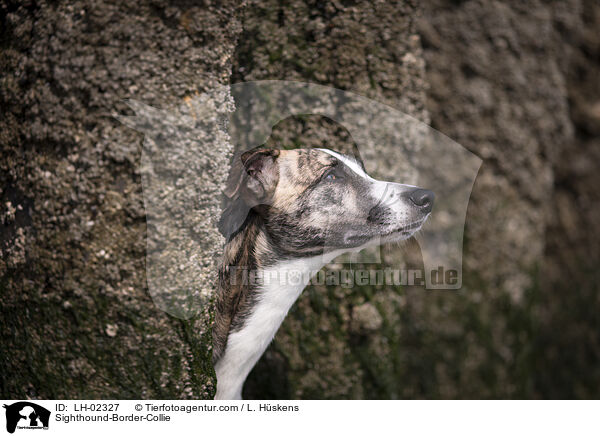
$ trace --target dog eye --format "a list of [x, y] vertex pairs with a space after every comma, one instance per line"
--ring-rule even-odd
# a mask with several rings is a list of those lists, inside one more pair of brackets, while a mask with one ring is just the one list
[[342, 179], [342, 174], [336, 168], [332, 168], [334, 169], [330, 169], [323, 177], [323, 180], [330, 181], [338, 180]]

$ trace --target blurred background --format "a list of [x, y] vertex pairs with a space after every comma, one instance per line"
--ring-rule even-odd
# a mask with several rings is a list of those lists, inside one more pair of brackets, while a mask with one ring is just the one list
[[[600, 392], [600, 192], [600, 5], [594, 0], [532, 1], [394, 1], [390, 2], [270, 0], [237, 1], [143, 0], [130, 5], [120, 1], [0, 2], [0, 397], [14, 398], [210, 398], [214, 393], [214, 375], [210, 361], [210, 308], [185, 321], [160, 312], [148, 294], [145, 273], [146, 223], [139, 168], [143, 136], [116, 121], [114, 114], [131, 112], [122, 100], [130, 97], [158, 107], [181, 104], [188, 97], [224, 84], [263, 79], [300, 80], [348, 90], [389, 105], [431, 125], [483, 159], [467, 212], [464, 246], [463, 287], [460, 291], [429, 291], [422, 288], [377, 286], [347, 288], [315, 286], [306, 289], [245, 385], [245, 399], [597, 398]], [[271, 139], [291, 144], [320, 145], [328, 141], [351, 143], [346, 131], [322, 117], [298, 117], [277, 124]], [[419, 248], [414, 240], [403, 247], [383, 247], [384, 262], [394, 263], [400, 256], [409, 266], [421, 264]]]

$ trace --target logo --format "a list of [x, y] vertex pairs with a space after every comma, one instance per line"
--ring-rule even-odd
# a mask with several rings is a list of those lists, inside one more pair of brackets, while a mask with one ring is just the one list
[[[261, 145], [273, 145], [276, 149], [319, 146], [335, 149], [363, 160], [367, 174], [382, 181], [425, 187], [433, 191], [439, 199], [424, 228], [416, 233], [412, 251], [418, 264], [420, 253], [423, 261], [423, 271], [411, 269], [408, 275], [417, 274], [411, 284], [429, 289], [459, 290], [462, 286], [462, 251], [466, 213], [472, 187], [482, 163], [481, 159], [459, 144], [418, 120], [391, 107], [346, 91], [309, 83], [269, 80], [222, 86], [183, 100], [179, 105], [167, 110], [158, 109], [133, 100], [126, 101], [136, 115], [116, 117], [124, 124], [145, 134], [139, 170], [148, 222], [146, 275], [149, 293], [158, 307], [173, 316], [184, 319], [194, 317], [207, 301], [203, 291], [206, 277], [212, 274], [214, 261], [198, 262], [210, 250], [212, 260], [223, 249], [223, 240], [210, 237], [206, 243], [195, 237], [206, 228], [217, 227], [218, 216], [214, 213], [224, 194], [220, 187], [229, 172], [230, 153], [251, 150]], [[375, 229], [369, 248], [322, 262], [342, 265], [383, 263]], [[380, 236], [382, 242], [396, 240], [401, 232], [408, 236], [425, 221], [409, 218], [402, 208], [402, 215], [395, 215], [399, 226]], [[332, 214], [330, 219], [320, 221], [321, 235], [356, 238], [358, 234], [340, 232], [342, 219]], [[297, 130], [298, 124], [286, 124], [288, 120], [308, 116], [319, 116], [326, 124], [310, 124], [307, 140]], [[234, 225], [242, 224], [251, 208], [245, 201], [235, 201], [229, 213]], [[375, 191], [386, 210], [402, 197], [387, 188]], [[399, 273], [406, 269], [400, 252], [386, 257], [390, 267]], [[290, 280], [298, 285], [303, 278], [293, 275]], [[326, 271], [341, 271], [339, 266], [331, 265]], [[295, 128], [283, 127], [282, 133], [276, 134], [278, 124]], [[386, 275], [385, 268], [378, 268], [377, 273]], [[361, 232], [363, 243], [369, 232]], [[210, 179], [214, 175], [223, 180]], [[405, 220], [406, 228], [400, 226]]]
[[16, 429], [48, 429], [50, 416], [51, 412], [45, 408], [31, 402], [22, 401], [7, 405], [2, 406], [6, 409], [6, 428], [9, 433], [14, 433]]

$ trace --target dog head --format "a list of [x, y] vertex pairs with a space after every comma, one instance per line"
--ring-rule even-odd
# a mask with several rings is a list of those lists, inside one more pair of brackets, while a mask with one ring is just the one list
[[249, 210], [253, 210], [263, 221], [271, 241], [282, 254], [292, 257], [300, 257], [341, 250], [347, 250], [370, 245], [407, 239], [420, 229], [432, 210], [434, 198], [433, 192], [412, 186], [376, 180], [367, 175], [361, 162], [355, 158], [326, 149], [309, 149], [279, 150], [258, 148], [247, 152], [235, 159], [225, 194], [229, 201], [220, 222], [220, 229], [225, 236], [229, 237], [242, 227]]

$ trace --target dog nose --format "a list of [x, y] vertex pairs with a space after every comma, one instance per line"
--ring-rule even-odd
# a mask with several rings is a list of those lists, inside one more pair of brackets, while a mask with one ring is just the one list
[[408, 198], [410, 199], [412, 203], [419, 207], [423, 213], [427, 213], [431, 212], [433, 206], [435, 195], [432, 191], [424, 189], [415, 189], [408, 194]]

